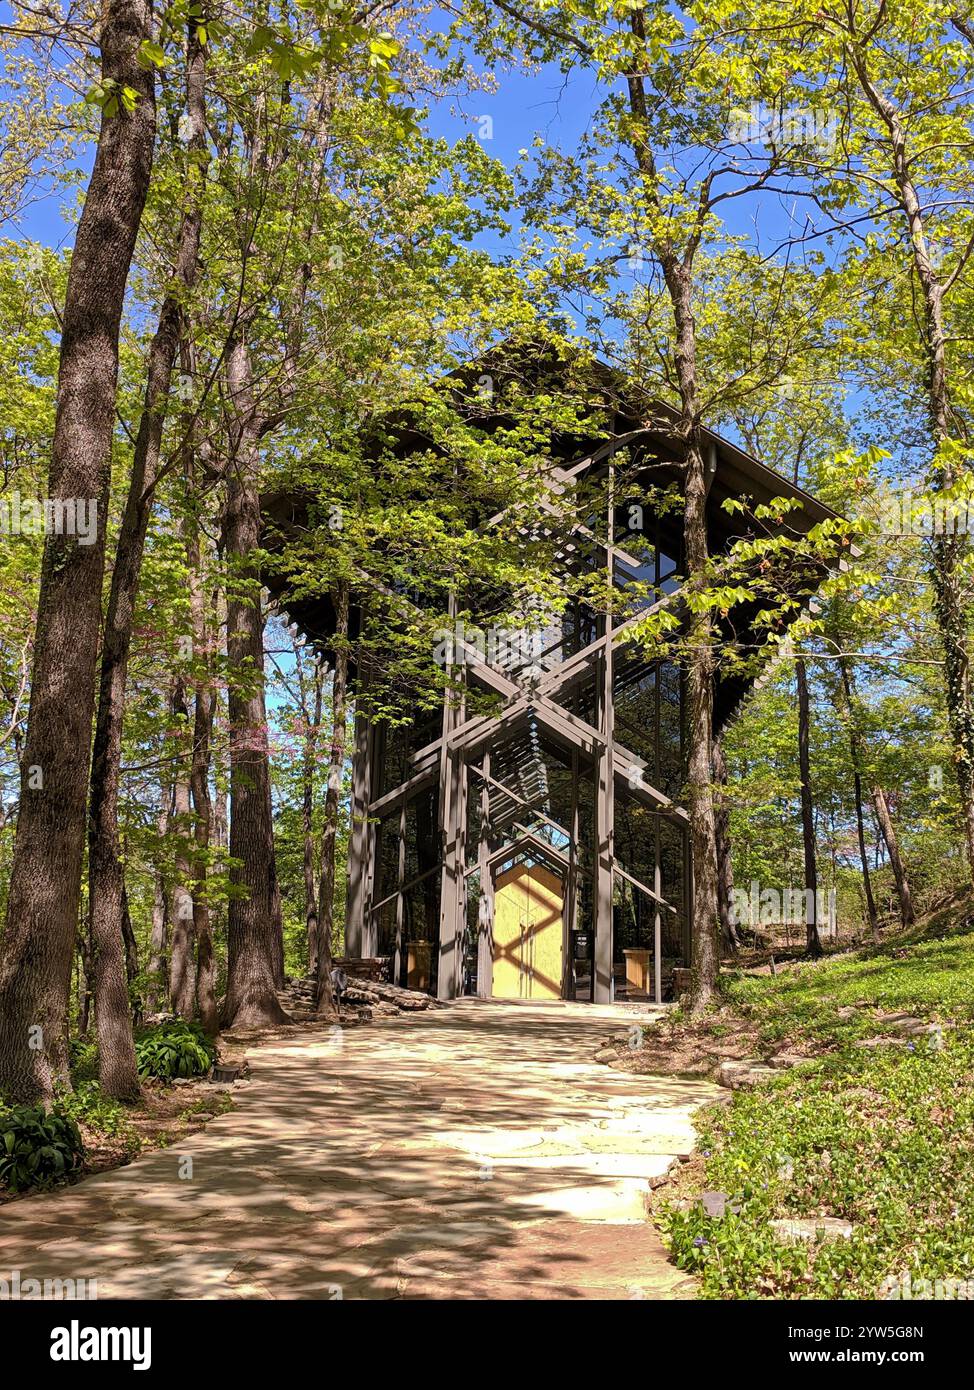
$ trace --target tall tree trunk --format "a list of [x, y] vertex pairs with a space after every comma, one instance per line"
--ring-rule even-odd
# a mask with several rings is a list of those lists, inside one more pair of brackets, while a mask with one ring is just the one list
[[800, 658], [796, 663], [799, 710], [798, 733], [800, 788], [805, 878], [806, 926], [806, 947], [809, 955], [821, 955], [822, 949], [818, 921], [818, 899], [816, 849], [813, 802], [811, 787], [809, 749], [810, 718], [808, 685], [805, 664]]
[[[196, 861], [194, 876], [196, 886], [194, 896], [194, 930], [197, 951], [196, 992], [197, 1011], [204, 1031], [210, 1036], [216, 1036], [219, 1025], [216, 991], [216, 962], [214, 950], [211, 915], [205, 896], [205, 889], [211, 820], [211, 807], [208, 788], [208, 767], [194, 766], [191, 778], [191, 785], [196, 818], [195, 831]], [[194, 763], [202, 764], [206, 754], [197, 755], [194, 750]], [[197, 724], [201, 722], [200, 706], [197, 701]]]
[[227, 790], [221, 785], [217, 785], [214, 801], [214, 825], [217, 845], [220, 849], [229, 852], [229, 819]]
[[[283, 907], [276, 867], [276, 855], [271, 858], [272, 879], [271, 884], [271, 909], [273, 958], [275, 987], [279, 990], [283, 988], [285, 983], [285, 959]], [[268, 814], [272, 820], [272, 805]]]
[[78, 955], [82, 974], [81, 988], [82, 994], [79, 1018], [79, 1034], [86, 1039], [89, 1033], [94, 992], [94, 973], [91, 946], [86, 936], [84, 925], [79, 930], [77, 938]]
[[150, 951], [148, 968], [149, 984], [147, 996], [147, 1010], [151, 1013], [157, 1012], [163, 1005], [167, 996], [167, 954], [169, 915], [166, 889], [161, 871], [157, 870], [154, 875], [153, 898], [150, 932]]
[[[146, 0], [106, 0], [100, 29], [101, 79], [111, 95], [102, 112], [97, 150], [71, 258], [62, 323], [56, 415], [48, 493], [68, 509], [80, 504], [97, 506], [97, 531], [91, 544], [81, 544], [77, 536], [52, 534], [46, 539], [39, 594], [29, 716], [22, 766], [20, 806], [0, 964], [0, 1092], [15, 1100], [49, 1099], [58, 1080], [68, 1085], [67, 1018], [84, 849], [86, 804], [105, 550], [105, 520], [110, 488], [120, 325], [126, 282], [150, 181], [155, 130], [155, 91], [151, 67], [139, 63], [140, 45], [152, 36], [151, 9]], [[134, 109], [127, 111], [118, 96], [124, 88], [135, 93]]]
[[126, 979], [130, 988], [138, 975], [139, 970], [138, 957], [138, 946], [131, 919], [128, 896], [123, 877], [122, 916], [122, 932], [125, 954]]
[[[216, 966], [213, 945], [211, 915], [206, 896], [209, 850], [213, 821], [209, 783], [211, 742], [216, 703], [211, 638], [205, 607], [199, 532], [194, 516], [188, 520], [186, 527], [194, 653], [194, 721], [190, 781], [195, 818], [194, 825], [195, 854], [194, 877], [194, 929], [197, 949], [196, 994], [197, 1011], [204, 1031], [212, 1037], [218, 1030], [218, 1013], [216, 995]], [[191, 496], [195, 481], [191, 470], [187, 481]]]
[[302, 701], [305, 712], [305, 724], [302, 769], [302, 793], [303, 862], [306, 914], [306, 927], [309, 977], [316, 978], [318, 967], [318, 894], [316, 881], [313, 815], [314, 809], [314, 793], [318, 738], [321, 724], [324, 672], [321, 663], [315, 665], [312, 678], [314, 691], [313, 712], [308, 712], [306, 692], [302, 689]]
[[143, 408], [133, 454], [132, 475], [119, 535], [105, 624], [91, 775], [89, 853], [92, 925], [96, 952], [96, 1013], [99, 1035], [99, 1077], [103, 1091], [123, 1099], [139, 1092], [128, 1006], [122, 1015], [122, 955], [120, 947], [124, 886], [118, 846], [118, 800], [128, 660], [146, 536], [151, 516], [161, 454], [162, 435], [187, 293], [196, 282], [205, 180], [205, 47], [198, 40], [195, 22], [191, 22], [187, 42], [186, 108], [194, 124], [187, 151], [183, 211], [174, 264], [174, 277], [178, 288], [165, 296], [150, 349]]
[[722, 950], [726, 953], [736, 953], [741, 946], [732, 909], [734, 886], [729, 810], [726, 798], [727, 769], [720, 740], [713, 739], [713, 776], [716, 789], [715, 810], [715, 833], [718, 867], [718, 900]]
[[854, 762], [854, 793], [856, 808], [857, 832], [868, 922], [873, 939], [878, 943], [880, 939], [877, 911], [872, 886], [868, 855], [865, 838], [865, 829], [863, 807], [863, 795], [861, 774]]
[[886, 846], [896, 886], [900, 907], [901, 924], [906, 929], [914, 923], [916, 917], [911, 888], [906, 868], [901, 855], [898, 838], [884, 789], [878, 782], [873, 781], [871, 788], [872, 800], [881, 834]]
[[[157, 1012], [167, 992], [166, 954], [169, 916], [167, 887], [162, 869], [156, 869], [152, 879], [154, 892], [150, 933], [150, 949], [148, 971], [147, 1009], [149, 1013]], [[157, 824], [160, 841], [165, 839], [168, 825], [171, 791], [164, 782], [162, 786]]]
[[[673, 241], [658, 198], [659, 175], [651, 139], [651, 124], [644, 80], [636, 71], [627, 77], [628, 102], [632, 120], [632, 145], [645, 197], [656, 222], [651, 236], [669, 299], [674, 325], [673, 359], [680, 400], [679, 440], [685, 462], [684, 487], [684, 540], [687, 591], [706, 588], [709, 558], [706, 520], [707, 478], [699, 416], [696, 326], [693, 308], [693, 265], [700, 233], [693, 234], [681, 249]], [[709, 607], [688, 615], [685, 645], [687, 704], [687, 775], [689, 834], [693, 868], [691, 982], [687, 1005], [692, 1014], [700, 1014], [709, 1004], [716, 989], [720, 965], [717, 850], [711, 763], [713, 724], [713, 630]], [[633, 35], [645, 50], [647, 43], [644, 15], [637, 9], [628, 18]]]
[[[687, 763], [688, 808], [693, 876], [693, 919], [690, 1012], [697, 1015], [705, 1009], [714, 995], [719, 972], [718, 881], [716, 832], [711, 775], [711, 756], [713, 701], [713, 639], [709, 609], [689, 618], [687, 683], [689, 711], [687, 723], [688, 758]], [[687, 555], [687, 585], [704, 585], [707, 562], [706, 489], [702, 452], [696, 442], [689, 447], [687, 461], [684, 535]]]
[[347, 581], [340, 581], [335, 592], [336, 622], [335, 656], [332, 689], [332, 736], [328, 768], [323, 822], [319, 900], [317, 995], [317, 1012], [324, 1017], [337, 1017], [337, 1010], [331, 982], [332, 954], [331, 945], [334, 926], [334, 907], [338, 821], [345, 756], [346, 739], [348, 676], [349, 588]]
[[[176, 841], [175, 874], [172, 896], [172, 920], [170, 966], [170, 999], [172, 1012], [190, 1021], [196, 1017], [196, 968], [194, 896], [189, 886], [193, 879], [193, 858], [190, 846], [190, 824], [192, 816], [190, 779], [183, 762], [188, 761], [181, 754], [174, 779], [173, 810], [170, 827]], [[179, 742], [184, 746], [189, 722], [184, 680], [180, 676], [175, 682], [172, 699], [172, 713], [180, 731]]]
[[863, 802], [862, 774], [863, 750], [858, 727], [858, 712], [853, 699], [851, 674], [845, 661], [840, 659], [839, 665], [845, 699], [845, 705], [849, 726], [850, 750], [853, 769], [853, 783], [859, 848], [868, 923], [874, 940], [879, 941], [878, 916], [872, 887], [868, 853], [866, 847]]
[[[229, 739], [218, 690], [216, 693], [214, 716], [216, 742], [213, 751], [214, 790], [213, 803], [213, 834], [216, 847], [226, 854], [229, 849], [229, 823], [228, 798], [229, 770], [227, 764]], [[227, 631], [227, 615], [225, 591], [221, 586], [214, 590], [212, 604], [214, 616], [213, 622], [216, 659], [225, 658], [225, 649], [221, 644], [221, 636]]]
[[[931, 485], [938, 490], [951, 488], [958, 478], [958, 465], [941, 452], [953, 432], [944, 311], [945, 287], [932, 257], [920, 193], [913, 181], [913, 160], [908, 145], [907, 128], [900, 111], [872, 79], [863, 45], [852, 42], [846, 48], [864, 94], [885, 125], [888, 132], [891, 170], [908, 236], [903, 242], [909, 249], [920, 294], [922, 345], [925, 357], [928, 424], [933, 454], [930, 473]], [[934, 610], [944, 652], [945, 695], [964, 829], [969, 874], [974, 882], [974, 706], [971, 688], [971, 661], [964, 570], [971, 554], [967, 535], [945, 533], [932, 540], [930, 569]]]
[[231, 885], [238, 891], [230, 901], [228, 923], [228, 978], [223, 1020], [227, 1028], [256, 1028], [288, 1021], [275, 993], [281, 953], [274, 919], [274, 851], [263, 668], [263, 618], [258, 578], [253, 572], [253, 556], [260, 542], [259, 477], [259, 429], [249, 354], [243, 338], [235, 340], [228, 351], [227, 379], [235, 427], [223, 525], [223, 546], [232, 569], [228, 601], [227, 654], [230, 677], [229, 704], [231, 782], [230, 855], [238, 863], [231, 869]]
[[[869, 780], [871, 800], [876, 813], [880, 834], [888, 852], [900, 905], [901, 921], [904, 927], [910, 926], [915, 919], [911, 888], [906, 870], [900, 853], [898, 840], [884, 791], [878, 780], [870, 775]], [[850, 729], [850, 738], [853, 766], [856, 779], [857, 806], [861, 806], [861, 785], [860, 774], [866, 758], [859, 722], [859, 707], [853, 674], [845, 659], [839, 663]], [[874, 936], [878, 939], [878, 926], [868, 873], [863, 824], [859, 813], [859, 836], [868, 911]]]

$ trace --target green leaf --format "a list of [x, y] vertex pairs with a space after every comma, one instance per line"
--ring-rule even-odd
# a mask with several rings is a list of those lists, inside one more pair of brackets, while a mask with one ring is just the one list
[[143, 40], [138, 51], [137, 60], [141, 66], [147, 69], [155, 68], [160, 69], [164, 67], [168, 60], [164, 49], [158, 44], [150, 40]]

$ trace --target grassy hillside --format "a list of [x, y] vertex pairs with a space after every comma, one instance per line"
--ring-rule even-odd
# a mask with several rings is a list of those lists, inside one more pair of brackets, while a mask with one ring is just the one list
[[[871, 1298], [888, 1295], [891, 1279], [974, 1281], [974, 925], [969, 904], [962, 902], [879, 948], [795, 968], [776, 977], [736, 977], [727, 982], [729, 1011], [751, 1024], [759, 1049], [768, 1052], [785, 1042], [811, 1057], [755, 1091], [735, 1092], [731, 1104], [711, 1109], [702, 1120], [698, 1159], [682, 1181], [687, 1197], [666, 1207], [662, 1220], [676, 1262], [699, 1275], [705, 1296], [731, 1298]], [[769, 1225], [775, 1218], [842, 1217], [853, 1224], [851, 1238], [787, 1245]], [[944, 1025], [942, 1031], [910, 1038], [897, 1035], [897, 1011]], [[725, 1215], [709, 1218], [698, 1199], [701, 1187], [727, 1195]], [[876, 1036], [893, 1040], [878, 1047], [856, 1045]]]

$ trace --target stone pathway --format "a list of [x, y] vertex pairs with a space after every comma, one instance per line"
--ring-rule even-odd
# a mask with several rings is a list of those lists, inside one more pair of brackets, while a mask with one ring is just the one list
[[359, 1028], [306, 1030], [257, 1046], [249, 1055], [253, 1081], [234, 1090], [236, 1107], [177, 1145], [55, 1193], [34, 1196], [0, 1207], [0, 1277], [97, 1279], [99, 1297], [304, 1299], [459, 1298], [692, 1298], [693, 1282], [669, 1264], [656, 1231], [644, 1218], [647, 1186], [693, 1145], [692, 1112], [720, 1091], [708, 1082], [627, 1076], [593, 1062], [593, 1053], [610, 1028], [652, 1019], [653, 1007], [463, 1001], [420, 1016], [383, 1020]]

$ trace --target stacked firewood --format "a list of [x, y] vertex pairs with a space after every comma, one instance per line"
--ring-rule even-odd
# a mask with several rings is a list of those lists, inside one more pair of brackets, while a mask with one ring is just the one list
[[[389, 1017], [426, 1010], [434, 1006], [436, 1001], [428, 994], [394, 985], [382, 981], [348, 974], [339, 998], [339, 1023], [355, 1024], [369, 1022], [374, 1018]], [[295, 1022], [314, 1020], [317, 1016], [315, 1012], [316, 984], [313, 978], [288, 980], [279, 997], [283, 1008]]]

